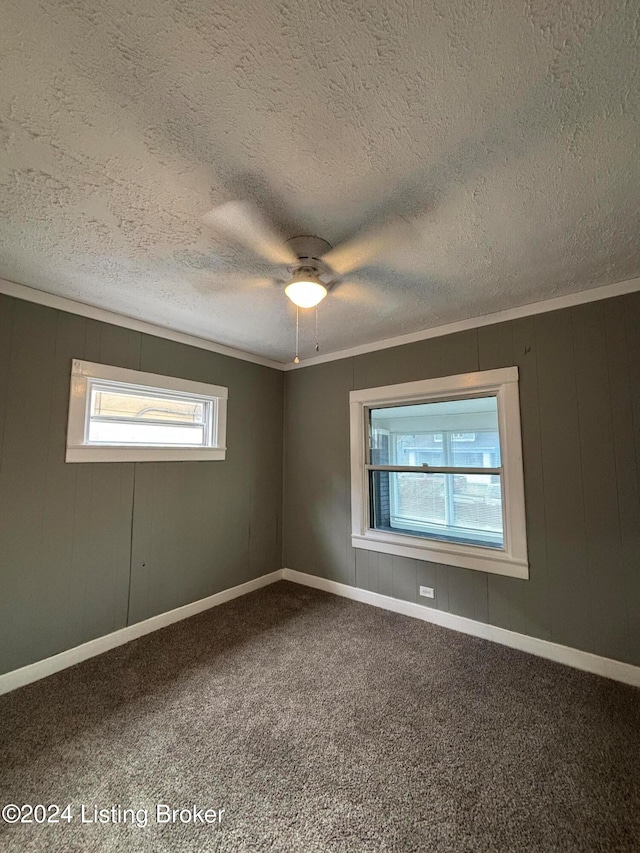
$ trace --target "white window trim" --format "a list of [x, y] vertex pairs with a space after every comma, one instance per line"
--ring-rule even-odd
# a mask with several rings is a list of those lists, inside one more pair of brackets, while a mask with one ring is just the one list
[[[71, 366], [71, 379], [66, 451], [65, 462], [138, 462], [159, 461], [207, 461], [224, 460], [226, 455], [226, 429], [228, 389], [225, 387], [74, 359]], [[205, 447], [89, 445], [85, 443], [85, 432], [90, 380], [103, 380], [133, 384], [161, 392], [173, 391], [215, 400], [216, 421], [213, 439], [214, 445]]]
[[[529, 578], [527, 550], [520, 415], [517, 367], [504, 368], [354, 391], [350, 393], [352, 535], [352, 547], [525, 579]], [[370, 526], [369, 487], [366, 460], [367, 420], [369, 409], [394, 404], [481, 396], [496, 394], [501, 451], [504, 528], [504, 547], [500, 549], [435, 540], [398, 533], [376, 530]]]

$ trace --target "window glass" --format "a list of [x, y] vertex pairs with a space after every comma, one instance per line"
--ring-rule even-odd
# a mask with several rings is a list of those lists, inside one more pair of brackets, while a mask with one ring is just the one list
[[493, 396], [370, 409], [370, 435], [371, 463], [416, 466], [424, 464], [443, 467], [472, 467], [487, 468], [501, 467], [498, 424], [497, 398]]
[[205, 444], [203, 427], [189, 428], [178, 426], [167, 427], [163, 425], [138, 423], [98, 422], [92, 419], [89, 426], [89, 442], [113, 444], [169, 445], [181, 446], [186, 445], [201, 446]]
[[371, 518], [375, 529], [445, 540], [501, 548], [503, 544], [502, 490], [499, 476], [476, 474], [448, 474], [378, 471], [370, 471]]
[[147, 394], [139, 391], [129, 391], [94, 386], [92, 394], [91, 417], [114, 418], [133, 418], [137, 419], [186, 423], [203, 423], [205, 405], [202, 401], [187, 400], [176, 397], [157, 396], [152, 393]]
[[496, 395], [475, 398], [374, 408], [369, 411], [370, 437], [370, 464], [401, 467], [461, 468], [460, 473], [428, 473], [405, 471], [370, 471], [371, 516], [374, 529], [408, 533], [425, 537], [497, 547], [503, 547], [502, 485], [500, 473], [484, 474], [483, 469], [500, 469], [501, 459]]
[[118, 386], [94, 385], [91, 392], [87, 440], [91, 443], [154, 445], [171, 446], [202, 446], [207, 444], [207, 435], [211, 402], [176, 395], [163, 395], [138, 389], [129, 390]]

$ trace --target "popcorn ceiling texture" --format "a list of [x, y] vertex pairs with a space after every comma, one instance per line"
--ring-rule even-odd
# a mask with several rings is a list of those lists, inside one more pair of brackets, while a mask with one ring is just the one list
[[[410, 245], [347, 279], [320, 305], [322, 350], [330, 351], [639, 276], [640, 87], [639, 60], [640, 2], [617, 0], [469, 0], [465, 2], [257, 0], [136, 0], [5, 0], [0, 45], [2, 84], [0, 92], [0, 277], [286, 361], [293, 355], [293, 311], [280, 286], [268, 280], [273, 268], [210, 233], [199, 220], [209, 208], [232, 198], [252, 198], [272, 218], [284, 237], [311, 232], [335, 243], [395, 216], [411, 220], [417, 229]], [[303, 316], [302, 354], [312, 354], [312, 316]]]

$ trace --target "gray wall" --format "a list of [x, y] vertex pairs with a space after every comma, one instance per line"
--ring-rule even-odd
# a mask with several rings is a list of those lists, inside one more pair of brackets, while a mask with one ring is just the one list
[[[0, 295], [0, 672], [8, 671], [281, 567], [282, 443], [283, 373], [272, 369]], [[64, 463], [70, 367], [72, 357], [229, 386], [227, 460], [218, 462], [121, 463]]]
[[[289, 372], [285, 384], [285, 477], [283, 562], [285, 566], [591, 652], [640, 665], [640, 292], [635, 294], [473, 330]], [[350, 390], [512, 365], [519, 366], [530, 577], [527, 581], [353, 549], [350, 542], [349, 426], [348, 397]], [[417, 597], [420, 583], [436, 588], [434, 602]]]
[[[265, 573], [286, 566], [640, 665], [640, 293], [630, 295], [289, 372], [286, 376], [284, 546], [281, 560], [281, 526], [283, 374], [270, 369], [0, 295], [0, 672], [8, 671]], [[531, 578], [525, 581], [351, 549], [350, 527], [348, 394], [350, 390], [514, 364], [520, 367], [526, 501]], [[74, 357], [229, 386], [228, 456], [224, 462], [64, 464], [70, 361]], [[428, 604], [416, 594], [419, 584], [434, 586], [437, 598]]]

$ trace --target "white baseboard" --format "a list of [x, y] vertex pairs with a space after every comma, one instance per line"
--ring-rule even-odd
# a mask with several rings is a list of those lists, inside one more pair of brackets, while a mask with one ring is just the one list
[[280, 580], [285, 580], [314, 588], [494, 642], [640, 688], [640, 667], [525, 635], [418, 604], [364, 590], [316, 576], [284, 568], [106, 635], [55, 655], [0, 676], [0, 695], [43, 678], [147, 634]]
[[398, 613], [494, 642], [582, 670], [622, 682], [640, 688], [640, 667], [511, 631], [415, 603], [398, 599], [286, 568], [282, 572], [283, 579]]
[[150, 633], [246, 594], [282, 579], [282, 569], [271, 573], [172, 610], [95, 639], [45, 659], [12, 671], [0, 676], [0, 695], [33, 682]]

